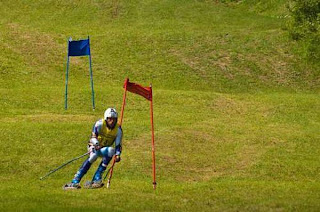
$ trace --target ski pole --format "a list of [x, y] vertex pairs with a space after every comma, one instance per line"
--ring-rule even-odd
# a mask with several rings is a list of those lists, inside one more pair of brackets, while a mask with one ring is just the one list
[[111, 167], [110, 167], [107, 172], [103, 180], [105, 181], [110, 171]]
[[112, 166], [110, 166], [110, 167], [106, 173], [105, 178], [104, 176], [104, 181], [105, 181], [109, 174], [111, 169], [114, 167]]
[[90, 152], [90, 151], [86, 153], [73, 159], [72, 159], [69, 161], [56, 168], [57, 169], [52, 170], [45, 175], [46, 176], [40, 177], [40, 180], [44, 180], [46, 178], [50, 175], [62, 168], [67, 165], [74, 161], [75, 161], [89, 154]]
[[116, 158], [116, 156], [113, 157], [113, 162], [111, 167], [110, 170], [110, 174], [108, 179], [107, 188], [109, 188], [111, 183], [112, 173], [113, 175], [113, 169], [115, 164]]

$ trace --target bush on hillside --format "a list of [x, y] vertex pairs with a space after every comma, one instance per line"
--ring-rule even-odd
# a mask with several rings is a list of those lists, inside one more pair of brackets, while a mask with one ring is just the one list
[[320, 59], [320, 0], [291, 0], [291, 3], [289, 7], [290, 12], [292, 17], [289, 24], [289, 29], [290, 35], [292, 39], [297, 40], [303, 41], [306, 45], [307, 51], [307, 56], [313, 59]]

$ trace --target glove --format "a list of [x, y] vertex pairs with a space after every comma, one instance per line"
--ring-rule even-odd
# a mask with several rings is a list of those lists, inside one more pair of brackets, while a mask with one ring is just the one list
[[91, 137], [90, 142], [93, 146], [99, 146], [99, 140], [98, 142], [97, 138], [92, 138]]
[[88, 144], [87, 148], [88, 152], [93, 153], [95, 153], [96, 149], [95, 146]]
[[87, 150], [94, 153], [96, 151], [94, 150], [98, 150], [100, 149], [99, 142], [96, 138], [91, 138], [87, 148], [89, 149]]
[[121, 161], [121, 157], [118, 155], [116, 155], [115, 158], [115, 162], [120, 162]]

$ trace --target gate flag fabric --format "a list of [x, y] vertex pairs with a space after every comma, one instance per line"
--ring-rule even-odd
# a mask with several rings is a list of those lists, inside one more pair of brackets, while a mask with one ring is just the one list
[[94, 92], [93, 82], [92, 65], [90, 47], [90, 40], [88, 35], [88, 38], [83, 40], [77, 40], [73, 41], [71, 37], [68, 40], [68, 54], [67, 61], [66, 76], [65, 103], [65, 109], [69, 108], [68, 107], [67, 97], [68, 95], [68, 84], [69, 66], [69, 57], [76, 56], [88, 56], [89, 60], [90, 81], [91, 82], [92, 98], [93, 110], [95, 109]]
[[131, 92], [139, 95], [144, 97], [145, 98], [150, 101], [152, 100], [152, 96], [151, 87], [144, 87], [140, 85], [135, 83], [129, 82], [129, 80], [125, 81], [126, 85], [124, 85], [124, 87], [126, 86], [127, 90]]
[[70, 41], [69, 39], [69, 47], [68, 56], [83, 56], [90, 55], [90, 49], [89, 38], [85, 40]]

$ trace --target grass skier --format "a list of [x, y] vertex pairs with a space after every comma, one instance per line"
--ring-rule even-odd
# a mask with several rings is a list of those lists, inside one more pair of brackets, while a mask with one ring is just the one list
[[[117, 122], [118, 118], [118, 114], [114, 108], [108, 108], [104, 114], [104, 118], [97, 121], [93, 126], [91, 138], [88, 144], [88, 151], [90, 151], [89, 158], [84, 161], [82, 165], [79, 169], [70, 183], [65, 184], [63, 188], [66, 190], [73, 189], [77, 189], [81, 188], [80, 183], [81, 179], [87, 172], [90, 168], [93, 163], [101, 156], [102, 159], [93, 177], [91, 182], [86, 183], [85, 187], [92, 188], [99, 188], [103, 186], [102, 177], [104, 171], [114, 155], [116, 155], [115, 161], [120, 162], [122, 134], [122, 129]], [[113, 146], [115, 143], [115, 149]]]

